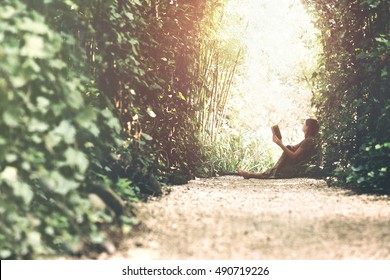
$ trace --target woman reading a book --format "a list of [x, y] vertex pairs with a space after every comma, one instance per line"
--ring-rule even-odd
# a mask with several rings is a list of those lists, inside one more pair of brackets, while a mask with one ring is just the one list
[[283, 153], [274, 167], [262, 173], [253, 173], [243, 170], [238, 170], [239, 175], [244, 177], [245, 179], [254, 178], [260, 179], [275, 178], [289, 178], [303, 176], [304, 171], [302, 166], [310, 161], [314, 153], [316, 146], [316, 142], [315, 137], [319, 130], [319, 125], [316, 119], [306, 119], [302, 129], [304, 133], [304, 140], [298, 144], [293, 146], [285, 146], [282, 141], [273, 132], [273, 142], [277, 144], [283, 151]]

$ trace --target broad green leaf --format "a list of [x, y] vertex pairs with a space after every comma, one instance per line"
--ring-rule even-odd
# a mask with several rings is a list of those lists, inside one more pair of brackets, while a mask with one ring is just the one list
[[5, 158], [8, 163], [11, 163], [16, 161], [18, 157], [17, 156], [16, 154], [7, 154]]
[[0, 179], [2, 179], [11, 182], [16, 182], [17, 180], [17, 175], [18, 173], [17, 168], [16, 168], [12, 166], [6, 166], [4, 170], [0, 174]]
[[12, 18], [17, 12], [17, 11], [14, 7], [10, 6], [5, 6], [1, 7], [0, 5], [0, 18], [4, 20]]
[[54, 130], [56, 134], [60, 136], [64, 139], [65, 143], [69, 144], [74, 143], [75, 140], [76, 130], [75, 128], [69, 121], [63, 120], [58, 127]]
[[99, 128], [95, 124], [97, 116], [95, 111], [92, 107], [88, 107], [83, 110], [78, 115], [76, 119], [77, 123], [82, 127], [88, 130], [96, 137], [98, 136], [100, 132]]
[[48, 133], [44, 138], [46, 148], [50, 151], [63, 141], [67, 144], [71, 144], [74, 143], [76, 134], [76, 130], [74, 126], [68, 121], [67, 120], [63, 120], [56, 128]]
[[54, 68], [55, 69], [62, 69], [66, 67], [67, 65], [66, 63], [59, 59], [51, 59], [49, 62], [50, 67]]
[[42, 34], [46, 34], [49, 30], [48, 26], [45, 23], [32, 20], [31, 18], [25, 17], [20, 20], [17, 25], [20, 30], [42, 35]]
[[15, 195], [21, 197], [24, 201], [26, 205], [28, 205], [30, 204], [32, 200], [34, 195], [32, 189], [31, 191], [31, 187], [25, 183], [20, 181], [16, 181], [18, 182], [13, 182], [12, 185], [13, 191]]
[[147, 111], [148, 115], [153, 118], [157, 117], [156, 116], [156, 115], [152, 109], [150, 108], [148, 108]]
[[27, 82], [27, 79], [26, 81], [25, 77], [19, 75], [17, 76], [11, 77], [10, 79], [14, 88], [20, 88], [24, 86]]
[[130, 20], [132, 20], [130, 21], [134, 20], [134, 15], [133, 14], [129, 12], [125, 12], [126, 17]]
[[28, 238], [29, 244], [37, 249], [37, 247], [40, 247], [42, 242], [41, 238], [41, 234], [39, 232], [35, 231], [32, 231], [27, 234]]
[[50, 175], [48, 179], [46, 181], [49, 188], [51, 190], [57, 193], [62, 195], [66, 195], [69, 191], [76, 189], [79, 187], [79, 183], [73, 180], [69, 179], [66, 178], [57, 171], [53, 171]]
[[33, 35], [25, 35], [24, 37], [25, 43], [21, 50], [21, 55], [33, 58], [39, 58], [43, 59], [48, 57], [48, 54], [45, 50], [45, 44], [43, 39], [41, 36]]
[[30, 58], [31, 59], [28, 59], [23, 63], [24, 75], [25, 76], [29, 78], [29, 80], [31, 80], [34, 74], [41, 74], [41, 68], [34, 59]]
[[5, 259], [9, 258], [12, 254], [13, 253], [9, 250], [5, 249], [1, 249], [0, 252], [0, 257], [1, 259]]
[[389, 42], [386, 38], [380, 37], [375, 38], [376, 41], [382, 43], [388, 43]]
[[154, 139], [149, 135], [145, 133], [142, 133], [141, 135], [146, 141], [150, 141]]
[[88, 131], [91, 132], [92, 135], [96, 137], [98, 137], [100, 133], [100, 131], [98, 127], [98, 126], [93, 123], [91, 123], [88, 128]]
[[47, 226], [45, 229], [45, 233], [49, 235], [54, 235], [55, 233], [55, 231], [53, 227], [51, 226]]
[[24, 161], [21, 165], [22, 169], [26, 171], [30, 171], [31, 169], [31, 164], [30, 163], [25, 161], [25, 163]]
[[31, 136], [31, 140], [35, 143], [38, 144], [42, 143], [42, 139], [40, 135], [34, 134]]
[[90, 236], [91, 241], [96, 244], [102, 243], [104, 240], [104, 235], [102, 233], [96, 232], [95, 231], [91, 233]]
[[381, 77], [384, 78], [388, 77], [388, 73], [386, 68], [383, 68], [381, 71]]
[[3, 120], [6, 125], [10, 127], [17, 127], [19, 125], [17, 113], [15, 110], [8, 110], [3, 113]]
[[111, 128], [118, 134], [121, 128], [119, 121], [113, 116], [112, 112], [107, 109], [101, 112], [104, 117], [105, 117], [107, 121], [107, 125]]
[[77, 81], [72, 81], [72, 83], [67, 83], [67, 88], [65, 93], [64, 94], [68, 104], [73, 108], [78, 109], [80, 109], [83, 105], [84, 107], [84, 100], [76, 85]]
[[74, 167], [78, 168], [78, 169], [81, 173], [85, 173], [89, 165], [89, 162], [85, 154], [82, 152], [69, 147], [65, 152], [65, 156], [67, 164]]
[[49, 110], [50, 101], [46, 98], [41, 96], [38, 96], [37, 99], [37, 107], [40, 112], [44, 114]]
[[31, 132], [43, 132], [47, 130], [48, 130], [49, 126], [47, 123], [34, 118], [33, 118], [28, 125], [28, 131]]
[[58, 134], [54, 131], [50, 131], [44, 138], [45, 143], [45, 147], [50, 151], [52, 151], [54, 147], [55, 147], [60, 143], [63, 138]]

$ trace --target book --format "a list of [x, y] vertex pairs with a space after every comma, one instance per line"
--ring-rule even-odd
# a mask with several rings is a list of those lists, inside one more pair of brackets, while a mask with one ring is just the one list
[[273, 135], [277, 135], [275, 136], [277, 137], [281, 140], [282, 138], [280, 130], [278, 125], [275, 125], [271, 127], [271, 128]]

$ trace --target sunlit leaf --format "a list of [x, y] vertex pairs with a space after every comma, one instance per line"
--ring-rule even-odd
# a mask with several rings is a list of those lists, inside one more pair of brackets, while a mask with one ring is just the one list
[[65, 152], [65, 154], [66, 162], [71, 166], [73, 166], [77, 168], [81, 173], [85, 173], [89, 165], [89, 163], [88, 159], [84, 153], [82, 152], [69, 147]]
[[17, 12], [17, 11], [14, 7], [10, 6], [2, 6], [4, 5], [0, 6], [0, 18], [3, 19], [3, 20], [12, 18]]
[[104, 235], [101, 233], [97, 232], [93, 232], [90, 234], [90, 238], [93, 243], [98, 244], [102, 243], [104, 240]]
[[12, 184], [12, 188], [15, 195], [21, 197], [24, 201], [26, 205], [28, 205], [30, 204], [32, 200], [34, 195], [32, 190], [30, 186], [25, 183], [19, 181], [17, 182], [13, 182]]
[[31, 119], [28, 125], [28, 131], [31, 132], [43, 132], [47, 130], [48, 130], [49, 126], [47, 123], [34, 118], [32, 119]]
[[156, 115], [152, 109], [150, 108], [148, 108], [147, 111], [148, 115], [153, 118], [157, 117], [156, 116]]
[[78, 85], [79, 84], [75, 82], [77, 81], [73, 81], [73, 83], [67, 83], [67, 92], [65, 92], [65, 97], [69, 106], [73, 107], [71, 108], [80, 109], [84, 104], [84, 100], [80, 92], [77, 87]]
[[58, 172], [57, 171], [53, 171], [50, 175], [49, 177], [46, 181], [47, 186], [53, 191], [59, 194], [64, 195], [68, 193], [69, 191], [77, 189], [79, 187], [80, 183], [75, 181], [71, 179], [66, 178]]
[[63, 138], [58, 134], [54, 131], [50, 131], [44, 138], [45, 145], [48, 150], [51, 151], [52, 151], [54, 147], [55, 147], [60, 143]]
[[17, 175], [18, 173], [17, 168], [10, 166], [6, 166], [4, 170], [0, 173], [0, 178], [6, 180], [10, 182], [16, 182], [17, 180]]
[[17, 160], [17, 158], [18, 158], [16, 154], [7, 154], [5, 157], [6, 161], [9, 163], [11, 163]]
[[150, 141], [154, 139], [149, 135], [145, 133], [142, 133], [141, 135], [146, 141]]
[[76, 130], [74, 126], [68, 121], [67, 120], [63, 120], [57, 128], [55, 128], [54, 133], [60, 136], [64, 139], [65, 143], [70, 144], [74, 142], [75, 140]]
[[40, 96], [38, 96], [37, 99], [37, 107], [40, 112], [44, 114], [48, 111], [50, 103], [50, 102], [47, 98]]
[[178, 92], [178, 94], [179, 98], [183, 100], [184, 101], [186, 101], [186, 99], [183, 94], [182, 92]]
[[10, 127], [17, 127], [19, 123], [18, 120], [19, 116], [18, 116], [16, 111], [12, 110], [8, 110], [3, 113], [3, 120], [6, 125]]
[[49, 30], [48, 26], [45, 23], [33, 20], [31, 18], [25, 17], [18, 22], [18, 28], [23, 31], [27, 31], [31, 33], [39, 34], [41, 35], [47, 33]]
[[19, 88], [24, 86], [27, 82], [27, 79], [25, 77], [21, 76], [14, 76], [16, 77], [12, 77], [11, 80], [12, 83], [15, 88]]
[[21, 55], [33, 58], [46, 58], [49, 54], [46, 52], [44, 47], [45, 45], [43, 38], [41, 36], [33, 35], [25, 35], [24, 37], [25, 43], [21, 50]]

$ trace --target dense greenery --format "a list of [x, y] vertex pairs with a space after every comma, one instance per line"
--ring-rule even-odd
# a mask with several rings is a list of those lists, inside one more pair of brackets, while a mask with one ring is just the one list
[[313, 102], [322, 123], [322, 136], [324, 144], [324, 150], [325, 168], [337, 176], [342, 182], [363, 190], [369, 191], [390, 192], [389, 182], [390, 142], [390, 54], [390, 2], [386, 0], [361, 0], [345, 1], [311, 0], [306, 2], [310, 10], [315, 14], [317, 27], [321, 33], [320, 39], [323, 46], [323, 54], [319, 62], [319, 70], [312, 75], [315, 94]]
[[[0, 217], [2, 225], [0, 231], [0, 258], [33, 258], [61, 252], [72, 252], [81, 243], [101, 243], [105, 238], [100, 226], [116, 221], [123, 211], [123, 204], [117, 194], [124, 200], [138, 199], [140, 189], [147, 193], [161, 194], [160, 183], [183, 183], [194, 175], [200, 159], [197, 122], [192, 97], [200, 46], [197, 39], [200, 33], [198, 22], [202, 19], [203, 1], [98, 1], [40, 0], [34, 1], [4, 0], [0, 8], [0, 71], [1, 125], [0, 140]], [[97, 193], [112, 209], [95, 210], [90, 198], [91, 193]], [[122, 215], [123, 230], [128, 229], [131, 218]]]
[[[248, 143], [230, 124], [227, 103], [244, 50], [237, 38], [222, 39], [216, 32], [222, 25], [224, 1], [214, 0], [128, 0], [35, 0], [3, 0], [0, 9], [0, 219], [0, 258], [35, 258], [78, 251], [81, 244], [101, 244], [106, 238], [105, 231], [127, 232], [132, 226], [131, 206], [122, 202], [140, 199], [140, 192], [161, 195], [161, 184], [182, 183], [195, 176], [209, 175], [219, 170], [232, 171], [237, 165], [253, 167], [258, 158], [267, 159], [261, 167], [267, 167], [272, 156], [258, 135], [247, 134]], [[317, 26], [321, 32], [324, 53], [318, 70], [312, 77], [315, 92], [314, 103], [323, 126], [325, 168], [350, 184], [387, 192], [389, 152], [389, 67], [389, 2], [375, 0], [337, 2], [307, 0], [307, 5], [317, 16]], [[96, 194], [108, 207], [96, 209]]]
[[1, 63], [0, 67], [1, 127], [1, 143], [0, 176], [1, 188], [0, 205], [1, 228], [0, 232], [1, 258], [31, 257], [36, 254], [51, 253], [55, 250], [71, 250], [71, 246], [86, 236], [96, 241], [100, 238], [95, 223], [99, 219], [107, 220], [105, 216], [91, 210], [91, 206], [87, 198], [87, 184], [91, 184], [93, 179], [91, 172], [96, 171], [102, 159], [110, 157], [110, 143], [114, 142], [120, 127], [110, 110], [99, 106], [91, 106], [85, 95], [91, 86], [78, 50], [74, 45], [74, 39], [68, 34], [58, 34], [40, 13], [20, 1], [6, 1], [0, 8], [2, 46], [0, 50]]

